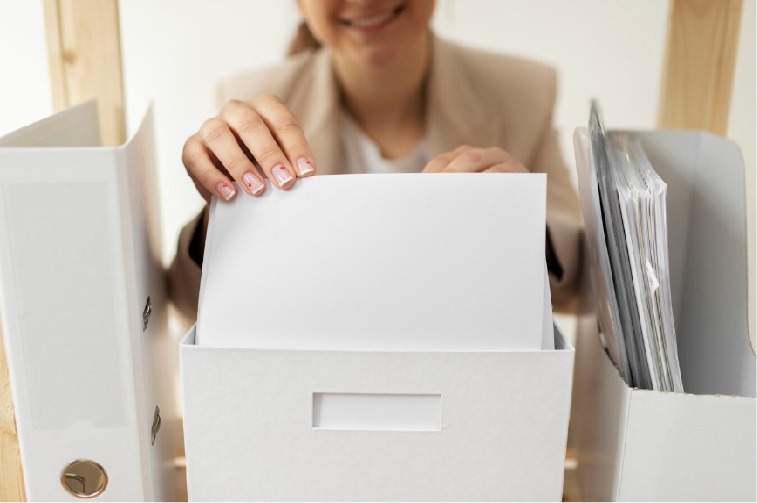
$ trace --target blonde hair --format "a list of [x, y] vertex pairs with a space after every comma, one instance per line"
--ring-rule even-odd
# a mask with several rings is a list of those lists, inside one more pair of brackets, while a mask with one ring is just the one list
[[292, 56], [307, 51], [320, 49], [321, 43], [316, 39], [304, 19], [299, 25], [290, 43], [287, 53], [288, 56]]

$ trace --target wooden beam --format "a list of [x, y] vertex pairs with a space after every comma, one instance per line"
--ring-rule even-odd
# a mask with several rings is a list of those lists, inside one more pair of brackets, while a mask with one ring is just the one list
[[742, 7], [742, 0], [670, 0], [667, 40], [667, 46], [661, 84], [658, 124], [660, 128], [691, 128], [707, 130], [722, 135], [726, 133], [733, 81]]
[[122, 77], [118, 0], [44, 0], [44, 5], [50, 75], [54, 109], [58, 111], [93, 98], [98, 98], [102, 145], [121, 145], [125, 140], [124, 100]]
[[0, 501], [25, 501], [25, 495], [23, 473], [21, 465], [14, 412], [10, 388], [8, 367], [7, 367], [2, 334], [2, 329], [0, 326], [0, 468]]

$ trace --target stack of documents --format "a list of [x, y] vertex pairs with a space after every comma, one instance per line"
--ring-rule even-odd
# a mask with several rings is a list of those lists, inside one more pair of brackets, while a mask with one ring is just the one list
[[595, 173], [598, 189], [598, 220], [603, 228], [606, 250], [600, 253], [608, 258], [599, 261], [603, 287], [599, 294], [608, 297], [599, 300], [607, 307], [604, 317], [600, 315], [600, 324], [611, 354], [629, 386], [660, 391], [683, 392], [676, 342], [668, 262], [666, 203], [667, 187], [649, 162], [640, 143], [630, 135], [622, 133], [605, 134], [596, 105], [593, 105], [590, 122], [591, 146], [591, 166]]

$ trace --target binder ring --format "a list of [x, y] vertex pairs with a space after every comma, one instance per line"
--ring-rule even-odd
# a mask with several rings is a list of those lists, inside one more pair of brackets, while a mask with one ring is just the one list
[[156, 438], [159, 431], [162, 423], [162, 419], [160, 415], [160, 408], [156, 405], [154, 413], [154, 417], [153, 422], [151, 429], [151, 445], [155, 445]]
[[146, 300], [146, 304], [144, 308], [142, 317], [143, 317], [143, 331], [144, 333], [147, 329], [150, 318], [152, 314], [152, 308], [151, 299], [149, 295]]
[[61, 473], [61, 483], [66, 491], [74, 497], [85, 499], [94, 498], [102, 494], [106, 490], [108, 482], [108, 476], [106, 471], [100, 464], [90, 460], [80, 459], [69, 464]]

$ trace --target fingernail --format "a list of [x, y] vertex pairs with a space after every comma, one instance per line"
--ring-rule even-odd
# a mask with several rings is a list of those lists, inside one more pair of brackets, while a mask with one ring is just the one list
[[242, 177], [244, 183], [250, 191], [252, 195], [256, 196], [260, 194], [264, 191], [265, 187], [265, 183], [256, 176], [250, 172], [246, 172]]
[[314, 172], [311, 161], [304, 157], [300, 157], [297, 162], [298, 167], [300, 176], [305, 176]]
[[233, 187], [229, 184], [225, 182], [219, 182], [216, 187], [217, 192], [224, 200], [229, 201], [235, 196], [236, 192]]
[[293, 179], [293, 177], [291, 173], [283, 164], [279, 164], [272, 169], [273, 176], [277, 183], [278, 187], [283, 187], [287, 183]]

